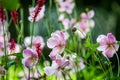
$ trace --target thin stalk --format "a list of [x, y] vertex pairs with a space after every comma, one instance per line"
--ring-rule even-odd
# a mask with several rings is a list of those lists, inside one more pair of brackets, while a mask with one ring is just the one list
[[15, 24], [15, 26], [17, 34], [19, 34], [19, 28], [18, 24]]
[[28, 74], [28, 80], [30, 80], [30, 68], [28, 68], [29, 73]]
[[118, 53], [115, 53], [117, 58], [118, 64], [118, 72], [117, 76], [119, 77], [119, 70], [120, 72], [119, 63], [119, 58], [117, 54]]
[[23, 9], [20, 9], [20, 11], [21, 23], [20, 22], [21, 27], [19, 35], [17, 40], [19, 44], [22, 39], [23, 41], [23, 31], [24, 27], [23, 29], [24, 25], [24, 22], [23, 24], [24, 18], [24, 14], [23, 16], [24, 12], [23, 14]]
[[32, 6], [36, 5], [35, 4], [35, 0], [32, 0]]
[[31, 34], [31, 43], [30, 47], [32, 47], [32, 44], [34, 32], [34, 21], [32, 24], [32, 28], [31, 31], [32, 29]]
[[[6, 37], [5, 27], [3, 21], [2, 22], [3, 27], [4, 39], [4, 47], [5, 59], [5, 63], [6, 71], [8, 69], [7, 64], [7, 58], [6, 45], [6, 41], [5, 37]], [[7, 73], [6, 75], [6, 80], [7, 80]]]
[[110, 77], [113, 78], [113, 73], [111, 64], [109, 59], [106, 57], [106, 58], [108, 62], [108, 64], [110, 67], [109, 72], [110, 70]]
[[[119, 58], [116, 52], [115, 54], [117, 58], [118, 66], [118, 71], [117, 75], [119, 78], [119, 70], [120, 72], [119, 63]], [[115, 48], [111, 45], [111, 47], [115, 50], [113, 51], [117, 52]]]

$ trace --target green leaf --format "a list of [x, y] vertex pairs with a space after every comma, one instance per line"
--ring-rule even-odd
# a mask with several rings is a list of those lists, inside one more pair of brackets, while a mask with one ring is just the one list
[[19, 0], [1, 0], [1, 3], [0, 4], [6, 9], [12, 11], [13, 10], [17, 10], [19, 8], [20, 4], [19, 5]]
[[120, 41], [119, 41], [116, 43], [120, 45]]
[[22, 54], [23, 53], [12, 53], [14, 54], [10, 54], [6, 56], [14, 56], [19, 57], [23, 57]]

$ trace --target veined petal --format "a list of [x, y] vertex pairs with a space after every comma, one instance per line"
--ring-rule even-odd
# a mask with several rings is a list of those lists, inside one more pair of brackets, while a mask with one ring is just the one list
[[52, 67], [45, 67], [44, 70], [47, 76], [48, 75], [49, 76], [55, 73], [56, 69], [55, 69]]

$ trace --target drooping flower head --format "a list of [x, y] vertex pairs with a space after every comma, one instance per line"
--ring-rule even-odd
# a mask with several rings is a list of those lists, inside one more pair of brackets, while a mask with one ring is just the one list
[[28, 48], [24, 50], [23, 51], [23, 55], [24, 59], [23, 57], [22, 62], [23, 63], [25, 67], [30, 68], [32, 68], [36, 63], [37, 65], [38, 59], [38, 55], [36, 51], [32, 49]]
[[109, 58], [113, 57], [116, 52], [117, 50], [118, 52], [119, 45], [118, 45], [115, 37], [112, 33], [108, 33], [106, 37], [106, 35], [99, 35], [97, 39], [97, 42], [100, 44], [98, 48], [97, 49], [97, 50], [102, 51], [102, 52], [104, 56]]
[[30, 16], [28, 18], [29, 21], [34, 22], [38, 21], [43, 18], [45, 9], [44, 2], [45, 4], [45, 0], [38, 0], [38, 3], [34, 9], [33, 7], [29, 9], [29, 12]]
[[59, 56], [61, 55], [57, 55], [55, 60], [53, 61], [52, 62], [52, 66], [50, 67], [45, 67], [44, 69], [45, 73], [49, 76], [55, 73], [55, 74], [57, 77], [61, 77], [62, 73], [62, 70], [66, 69], [64, 68], [68, 66], [69, 66], [70, 63], [69, 60], [68, 60], [64, 57]]
[[66, 45], [66, 40], [67, 40], [69, 35], [66, 33], [62, 31], [57, 31], [51, 34], [51, 38], [49, 38], [47, 42], [47, 46], [52, 49], [52, 50], [49, 56], [51, 59], [55, 59], [55, 57], [57, 54], [61, 54], [63, 52]]
[[14, 23], [15, 24], [19, 23], [18, 22], [18, 12], [16, 10], [12, 10], [14, 11], [11, 11], [11, 14], [10, 12], [12, 20]]

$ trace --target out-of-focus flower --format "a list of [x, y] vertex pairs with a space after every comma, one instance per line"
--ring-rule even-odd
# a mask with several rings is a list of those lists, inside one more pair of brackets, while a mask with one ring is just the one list
[[60, 1], [59, 5], [60, 5], [59, 11], [62, 12], [67, 12], [68, 14], [72, 14], [73, 9], [75, 5], [72, 1], [73, 0], [66, 0], [64, 1]]
[[[4, 47], [4, 36], [1, 36], [0, 34], [0, 49], [3, 49]], [[6, 44], [8, 44], [8, 42], [10, 35], [9, 34], [5, 36]]]
[[[41, 46], [42, 50], [45, 45], [43, 38], [40, 36], [33, 36], [32, 47], [34, 48], [39, 44], [40, 44], [40, 48]], [[31, 43], [31, 36], [27, 37], [25, 37], [24, 42], [24, 43], [26, 47], [30, 47]]]
[[[39, 79], [41, 75], [39, 70], [37, 69], [36, 68], [36, 67], [31, 68], [34, 69], [30, 71], [30, 80], [39, 80]], [[18, 76], [22, 78], [19, 80], [28, 80], [29, 77], [28, 76], [29, 73], [27, 68], [24, 68], [24, 72], [22, 71], [18, 73]]]
[[57, 77], [61, 77], [62, 73], [62, 72], [65, 68], [65, 67], [69, 65], [70, 63], [66, 58], [62, 57], [59, 55], [58, 56], [57, 54], [56, 59], [55, 61], [52, 61], [52, 66], [50, 67], [45, 67], [44, 69], [45, 73], [49, 76], [55, 73], [55, 74]]
[[60, 14], [59, 19], [58, 17], [58, 21], [63, 21], [65, 17], [64, 14]]
[[72, 27], [73, 25], [76, 21], [73, 17], [70, 21], [69, 19], [64, 17], [64, 14], [61, 14], [58, 19], [58, 21], [62, 22], [63, 25], [65, 30], [66, 30]]
[[32, 49], [28, 48], [24, 50], [23, 53], [23, 57], [25, 58], [22, 59], [22, 63], [23, 63], [25, 67], [30, 68], [32, 68], [36, 63], [37, 65], [38, 59], [38, 55], [36, 51]]
[[[5, 20], [2, 22], [0, 19], [0, 35], [3, 36], [6, 31], [7, 23], [7, 21]], [[3, 32], [3, 28], [4, 26], [4, 30]]]
[[5, 19], [6, 21], [6, 16], [3, 8], [2, 7], [1, 5], [0, 8], [0, 20], [2, 23]]
[[[9, 43], [7, 48], [8, 54], [11, 54], [20, 52], [20, 45], [16, 44], [13, 38], [10, 43]], [[17, 57], [15, 56], [10, 56], [11, 59], [15, 59]]]
[[65, 30], [66, 30], [72, 27], [76, 20], [74, 19], [68, 20], [70, 19], [65, 18], [67, 19], [62, 20], [62, 24], [63, 24]]
[[[35, 12], [37, 5], [35, 8], [31, 7], [33, 8], [29, 8], [30, 17], [29, 15], [28, 19], [29, 21], [33, 22], [34, 20]], [[36, 22], [43, 18], [44, 17], [45, 7], [44, 5], [41, 9], [41, 10], [36, 17], [35, 22]]]
[[70, 63], [68, 67], [67, 65], [67, 68], [65, 68], [70, 70], [69, 73], [72, 74], [76, 72], [76, 70], [79, 71], [83, 70], [85, 67], [84, 61], [81, 57], [78, 61], [76, 61], [77, 55], [76, 53], [71, 53], [73, 54], [68, 54], [64, 55], [67, 57], [65, 58], [68, 58]]
[[111, 33], [108, 33], [107, 36], [103, 35], [99, 35], [97, 39], [97, 42], [100, 44], [98, 48], [97, 49], [97, 50], [102, 51], [102, 52], [104, 56], [109, 58], [113, 57], [113, 56], [116, 52], [116, 50], [117, 52], [119, 48], [119, 44], [118, 46], [115, 36]]
[[19, 23], [18, 22], [18, 13], [16, 10], [12, 11], [11, 10], [11, 14], [10, 12], [12, 20], [14, 23], [15, 24]]
[[95, 11], [91, 10], [87, 13], [83, 13], [85, 12], [81, 13], [81, 21], [80, 21], [74, 25], [75, 30], [76, 29], [75, 33], [79, 35], [80, 37], [80, 38], [84, 39], [89, 31], [91, 31], [89, 30], [95, 26], [94, 20], [93, 22], [92, 18], [94, 17], [94, 12]]
[[3, 76], [7, 73], [7, 72], [4, 67], [5, 66], [0, 66], [0, 75]]
[[74, 32], [80, 36], [80, 38], [84, 39], [89, 31], [90, 31], [89, 24], [85, 21], [81, 21], [78, 23], [76, 23], [74, 27], [77, 29], [77, 30]]
[[4, 48], [4, 37], [2, 36], [0, 36], [0, 49]]
[[68, 40], [68, 34], [62, 31], [57, 31], [51, 34], [51, 38], [49, 38], [47, 42], [47, 46], [52, 49], [52, 50], [49, 56], [51, 59], [55, 59], [55, 57], [57, 54], [61, 54], [64, 50], [66, 43], [67, 38]]
[[59, 4], [64, 1], [62, 0], [57, 0], [55, 1]]
[[80, 59], [78, 63], [78, 71], [80, 71], [84, 69], [85, 67], [84, 60], [82, 59]]
[[[40, 36], [33, 36], [32, 47], [32, 49], [36, 50], [36, 51], [38, 54], [39, 60], [41, 58], [42, 54], [42, 50], [45, 45], [43, 38]], [[31, 35], [30, 37], [26, 37], [24, 41], [26, 47], [30, 47], [31, 43]]]
[[95, 23], [93, 19], [91, 18], [93, 18], [95, 13], [94, 14], [94, 10], [90, 10], [88, 13], [82, 12], [84, 13], [81, 13], [80, 17], [81, 15], [81, 21], [86, 21], [88, 23], [89, 27], [93, 28], [95, 25]]
[[[6, 31], [6, 24], [7, 26], [6, 16], [2, 7], [0, 5], [0, 35], [4, 35], [4, 34]], [[4, 31], [3, 29], [4, 26]]]

